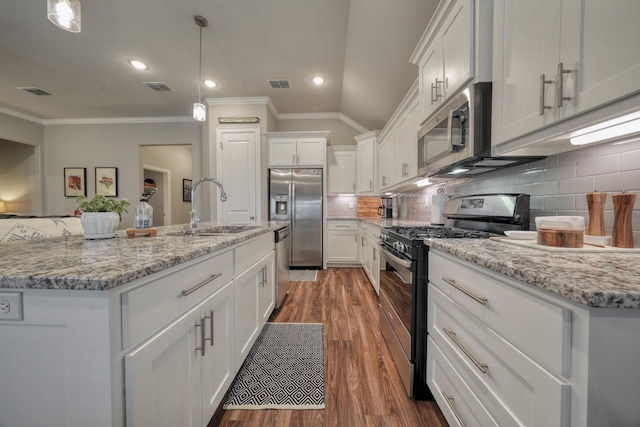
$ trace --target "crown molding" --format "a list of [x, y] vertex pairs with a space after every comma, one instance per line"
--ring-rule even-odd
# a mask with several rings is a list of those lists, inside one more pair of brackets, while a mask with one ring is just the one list
[[358, 123], [342, 113], [338, 112], [324, 112], [322, 113], [280, 113], [275, 117], [279, 120], [297, 120], [332, 119], [337, 119], [342, 121], [353, 128], [363, 133], [370, 131], [368, 129]]
[[106, 118], [87, 118], [65, 119], [46, 119], [42, 120], [42, 124], [47, 125], [75, 125], [98, 124], [133, 124], [156, 123], [169, 123], [194, 122], [193, 118], [189, 116], [160, 116], [158, 117], [128, 117]]
[[18, 112], [7, 108], [1, 107], [0, 108], [0, 113], [1, 113], [18, 118], [36, 123], [42, 125], [44, 120], [27, 114]]

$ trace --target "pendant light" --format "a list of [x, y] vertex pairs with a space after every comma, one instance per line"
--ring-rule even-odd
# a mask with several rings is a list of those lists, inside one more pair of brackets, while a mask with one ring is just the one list
[[80, 0], [47, 0], [47, 17], [53, 24], [66, 31], [74, 33], [79, 33], [81, 30], [81, 7]]
[[202, 31], [204, 27], [207, 27], [208, 21], [203, 16], [197, 15], [194, 18], [195, 23], [200, 27], [199, 58], [199, 65], [198, 88], [198, 98], [197, 102], [193, 104], [193, 119], [197, 121], [206, 121], [206, 107], [201, 101], [201, 87], [202, 56]]

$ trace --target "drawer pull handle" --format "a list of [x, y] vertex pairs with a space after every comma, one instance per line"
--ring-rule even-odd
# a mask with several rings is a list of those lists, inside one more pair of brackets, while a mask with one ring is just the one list
[[187, 296], [219, 277], [224, 273], [218, 273], [212, 275], [207, 279], [200, 283], [188, 289], [181, 292], [183, 296]]
[[450, 278], [442, 277], [442, 280], [454, 287], [477, 302], [483, 305], [487, 303], [489, 299], [482, 297], [480, 297], [467, 290], [455, 282], [455, 280]]
[[[196, 329], [200, 328], [200, 332], [201, 346], [199, 347], [195, 347], [195, 350], [201, 352], [201, 356], [205, 356], [205, 327], [204, 320], [202, 320], [201, 323], [196, 323], [195, 326]], [[197, 337], [196, 340], [197, 342]]]
[[455, 333], [443, 327], [443, 330], [449, 337], [460, 349], [471, 361], [483, 374], [486, 374], [488, 369], [488, 365], [479, 362], [462, 344], [456, 337]]
[[445, 391], [441, 392], [447, 404], [453, 413], [458, 422], [462, 427], [466, 427], [467, 425], [463, 420], [455, 404], [455, 400], [453, 396], [448, 395]]

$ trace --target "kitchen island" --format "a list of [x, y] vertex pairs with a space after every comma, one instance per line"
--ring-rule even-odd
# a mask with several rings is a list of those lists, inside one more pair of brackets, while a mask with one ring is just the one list
[[59, 426], [206, 426], [273, 309], [275, 300], [274, 231], [286, 226], [287, 222], [264, 222], [252, 228], [222, 235], [204, 235], [224, 231], [220, 224], [202, 222], [195, 233], [190, 233], [187, 226], [158, 227], [158, 237], [126, 238], [122, 231], [113, 239], [86, 241], [81, 235], [0, 245], [0, 299], [9, 303], [9, 308], [0, 321], [0, 337], [5, 344], [0, 354], [0, 426], [40, 425]]
[[580, 427], [603, 426], [637, 427], [640, 420], [640, 408], [637, 404], [640, 385], [640, 253], [559, 253], [486, 239], [426, 239], [429, 246], [428, 339], [428, 384], [448, 420], [460, 416], [470, 425], [508, 425]]

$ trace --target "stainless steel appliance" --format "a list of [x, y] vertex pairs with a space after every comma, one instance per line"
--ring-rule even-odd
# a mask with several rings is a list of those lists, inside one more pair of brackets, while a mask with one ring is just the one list
[[275, 231], [275, 240], [276, 274], [276, 281], [277, 285], [276, 292], [276, 303], [275, 308], [280, 309], [284, 299], [288, 293], [290, 282], [289, 266], [290, 262], [290, 227], [285, 227], [285, 228]]
[[424, 123], [418, 134], [418, 174], [425, 176], [471, 176], [501, 168], [510, 167], [544, 158], [545, 156], [491, 157], [491, 82], [481, 82], [470, 85], [445, 105], [440, 112]]
[[323, 240], [323, 228], [322, 224], [323, 202], [322, 169], [269, 169], [269, 219], [273, 221], [290, 221], [291, 233], [290, 244], [290, 267], [297, 268], [322, 268], [323, 262], [322, 252]]
[[385, 262], [384, 268], [380, 273], [380, 328], [409, 396], [419, 399], [433, 399], [426, 382], [427, 372], [427, 316], [428, 246], [425, 242], [425, 238], [486, 238], [515, 229], [525, 230], [529, 228], [529, 194], [492, 194], [471, 196], [450, 199], [444, 202], [443, 214], [445, 218], [445, 226], [420, 226], [383, 228], [381, 234], [381, 255]]
[[381, 201], [380, 207], [378, 207], [378, 211], [377, 212], [379, 217], [383, 219], [392, 218], [392, 198], [384, 198], [384, 197], [380, 199]]

